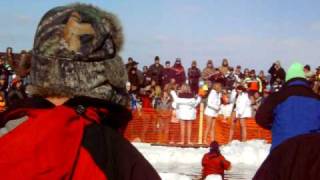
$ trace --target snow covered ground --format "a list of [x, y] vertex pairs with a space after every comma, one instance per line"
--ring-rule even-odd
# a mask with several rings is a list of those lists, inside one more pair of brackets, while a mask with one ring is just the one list
[[[174, 147], [154, 146], [144, 143], [133, 143], [137, 148], [156, 169], [164, 180], [184, 180], [199, 179], [201, 176], [201, 162], [202, 156], [209, 150], [206, 148], [182, 148]], [[230, 144], [220, 147], [221, 152], [227, 160], [231, 161], [232, 167], [230, 171], [226, 171], [226, 178], [231, 179], [252, 179], [256, 171], [269, 153], [270, 146], [271, 145], [262, 140], [252, 140], [245, 142], [240, 142], [236, 140], [230, 143]], [[206, 179], [220, 179], [214, 176], [213, 176]]]

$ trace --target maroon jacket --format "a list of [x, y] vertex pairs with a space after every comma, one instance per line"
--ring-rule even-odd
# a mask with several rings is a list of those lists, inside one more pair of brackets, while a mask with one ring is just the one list
[[173, 67], [173, 68], [175, 71], [175, 79], [177, 84], [180, 85], [184, 83], [185, 83], [186, 79], [186, 76], [184, 68], [181, 64], [177, 65], [179, 64], [175, 64]]
[[161, 84], [162, 88], [171, 81], [170, 80], [170, 79], [175, 78], [175, 73], [176, 73], [174, 69], [170, 68], [166, 68], [162, 69], [160, 77], [161, 77]]

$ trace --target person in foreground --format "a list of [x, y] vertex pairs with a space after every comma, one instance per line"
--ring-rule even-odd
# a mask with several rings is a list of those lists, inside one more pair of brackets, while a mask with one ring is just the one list
[[1, 179], [92, 179], [99, 180], [160, 179], [159, 175], [144, 158], [121, 134], [131, 118], [131, 114], [126, 108], [128, 97], [125, 88], [127, 77], [125, 67], [119, 55], [123, 42], [122, 28], [117, 19], [113, 14], [104, 11], [90, 5], [80, 4], [74, 4], [66, 6], [57, 7], [47, 12], [40, 21], [36, 32], [33, 50], [33, 57], [31, 63], [31, 84], [28, 91], [33, 97], [11, 107], [0, 117], [2, 128], [0, 132], [0, 167]]
[[320, 179], [320, 143], [320, 97], [314, 93], [304, 77], [303, 66], [296, 63], [290, 67], [287, 74], [285, 86], [278, 92], [269, 96], [259, 109], [256, 118], [258, 123], [263, 127], [268, 128], [272, 128], [272, 143], [271, 152], [256, 173], [253, 179], [256, 180], [272, 180], [299, 180], [303, 179], [314, 180]]
[[314, 132], [320, 132], [320, 97], [312, 91], [312, 89], [305, 77], [302, 64], [294, 63], [290, 67], [287, 72], [286, 81], [285, 85], [280, 91], [270, 95], [259, 108], [256, 114], [256, 121], [261, 127], [272, 130], [272, 142], [271, 151], [280, 144], [286, 140], [297, 135], [306, 134]]
[[229, 170], [231, 167], [231, 163], [227, 160], [225, 159], [223, 155], [221, 155], [218, 142], [214, 141], [212, 141], [210, 145], [210, 151], [203, 156], [202, 161], [202, 168], [203, 166], [202, 173], [202, 179], [204, 179], [209, 175], [214, 174], [221, 175], [222, 179], [224, 179], [224, 170]]

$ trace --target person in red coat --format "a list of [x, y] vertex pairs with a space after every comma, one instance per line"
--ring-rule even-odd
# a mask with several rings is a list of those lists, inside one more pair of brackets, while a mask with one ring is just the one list
[[147, 86], [146, 88], [140, 90], [140, 94], [141, 106], [141, 112], [142, 126], [143, 124], [140, 137], [143, 142], [147, 141], [146, 140], [146, 135], [149, 127], [156, 128], [155, 121], [153, 121], [155, 118], [153, 114], [155, 113], [153, 106], [152, 108], [152, 103], [151, 86]]
[[217, 174], [222, 176], [222, 180], [224, 177], [224, 170], [229, 170], [231, 167], [231, 163], [227, 160], [225, 159], [223, 155], [221, 155], [218, 142], [214, 141], [210, 144], [210, 152], [207, 153], [203, 156], [202, 161], [202, 167], [203, 165], [202, 174], [202, 178], [204, 179], [209, 175], [213, 174]]

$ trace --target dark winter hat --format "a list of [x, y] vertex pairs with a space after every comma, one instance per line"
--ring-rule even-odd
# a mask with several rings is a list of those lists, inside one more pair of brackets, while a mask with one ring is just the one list
[[215, 153], [220, 154], [219, 145], [217, 141], [212, 141], [210, 145], [210, 153]]
[[132, 65], [138, 65], [139, 63], [135, 61], [134, 62], [133, 60]]
[[170, 61], [166, 61], [165, 64], [169, 64], [170, 66]]
[[72, 4], [72, 5], [57, 7], [47, 12], [41, 20], [38, 26], [35, 37], [33, 51], [33, 57], [31, 67], [31, 93], [46, 97], [51, 96], [59, 97], [64, 96], [70, 97], [75, 96], [88, 96], [123, 104], [127, 103], [127, 94], [125, 88], [127, 77], [125, 67], [121, 58], [118, 54], [121, 49], [123, 42], [123, 37], [122, 28], [117, 19], [114, 15], [92, 6], [83, 4]]
[[311, 69], [310, 64], [309, 66], [308, 64], [304, 66], [304, 69], [306, 69], [310, 71]]

